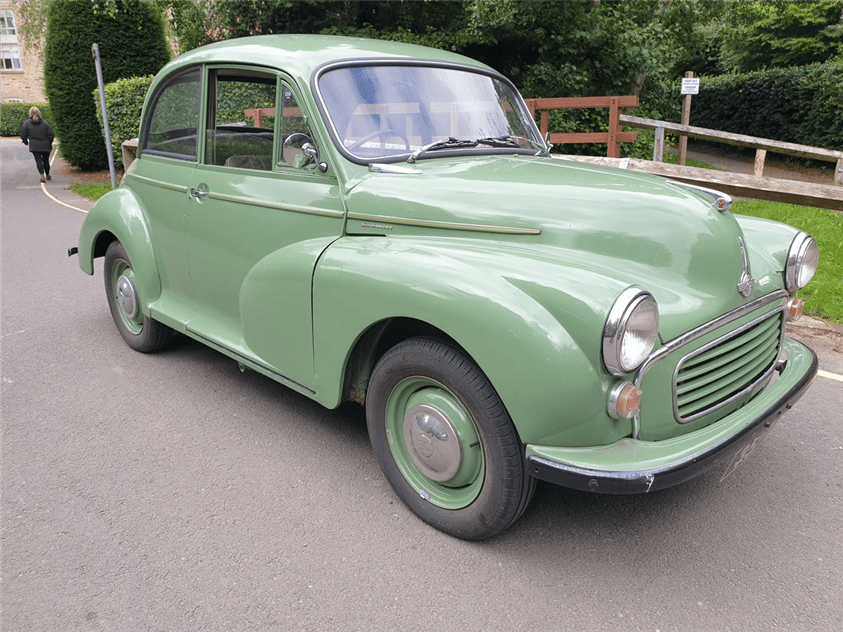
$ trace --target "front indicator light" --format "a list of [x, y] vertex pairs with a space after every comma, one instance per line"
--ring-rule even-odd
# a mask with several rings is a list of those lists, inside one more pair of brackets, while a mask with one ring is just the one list
[[611, 417], [615, 419], [628, 419], [635, 416], [639, 413], [642, 393], [640, 389], [630, 382], [625, 381], [616, 384], [612, 389], [609, 397], [608, 412]]
[[786, 317], [787, 321], [794, 321], [800, 318], [803, 312], [804, 305], [804, 301], [800, 299], [795, 298], [791, 298], [788, 302], [787, 309], [787, 315]]

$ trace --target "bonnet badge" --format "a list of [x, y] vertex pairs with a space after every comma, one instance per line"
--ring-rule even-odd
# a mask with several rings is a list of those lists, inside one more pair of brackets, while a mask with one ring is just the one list
[[740, 281], [737, 286], [738, 291], [742, 296], [747, 297], [753, 290], [755, 282], [751, 275], [748, 257], [745, 245], [741, 236], [737, 240], [741, 252], [743, 269], [741, 274]]

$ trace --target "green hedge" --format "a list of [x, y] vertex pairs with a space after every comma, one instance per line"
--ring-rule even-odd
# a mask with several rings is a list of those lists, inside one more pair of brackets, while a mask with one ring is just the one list
[[107, 5], [85, 1], [47, 2], [47, 30], [44, 45], [44, 86], [55, 119], [51, 122], [59, 139], [62, 156], [70, 163], [87, 172], [107, 168], [106, 148], [96, 114], [98, 101], [90, 97], [97, 86], [97, 77], [91, 47], [96, 42], [99, 46], [104, 82], [109, 83], [123, 78], [156, 73], [170, 59], [159, 5], [137, 0], [117, 0]]
[[[115, 161], [118, 168], [122, 167], [122, 143], [127, 140], [138, 136], [142, 109], [147, 92], [154, 78], [153, 74], [145, 76], [121, 79], [105, 85], [104, 89], [109, 121], [112, 148]], [[92, 93], [97, 105], [96, 114], [101, 128], [103, 127], [102, 112], [99, 102], [99, 94], [98, 89]]]
[[29, 109], [33, 106], [38, 107], [41, 112], [42, 116], [47, 122], [52, 123], [52, 118], [50, 109], [47, 103], [37, 102], [3, 102], [0, 106], [0, 136], [6, 137], [13, 136], [19, 136], [21, 127], [28, 116]]
[[695, 126], [830, 149], [843, 149], [843, 58], [828, 63], [731, 75], [726, 75], [702, 79], [699, 94], [692, 99], [691, 124]]

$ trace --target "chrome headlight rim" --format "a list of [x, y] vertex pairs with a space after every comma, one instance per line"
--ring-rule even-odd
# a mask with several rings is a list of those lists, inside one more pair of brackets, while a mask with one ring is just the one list
[[[648, 292], [639, 287], [633, 286], [622, 292], [611, 308], [603, 329], [602, 356], [603, 362], [608, 372], [617, 377], [625, 376], [637, 370], [644, 363], [654, 347], [658, 334], [658, 307], [654, 297]], [[655, 311], [655, 322], [652, 331], [645, 332], [650, 340], [645, 353], [641, 353], [633, 362], [624, 362], [623, 355], [624, 339], [626, 335], [634, 334], [628, 327], [633, 316], [638, 309], [650, 307]]]
[[[813, 277], [816, 271], [818, 263], [818, 249], [815, 239], [807, 233], [801, 231], [794, 238], [788, 251], [785, 268], [785, 280], [786, 288], [789, 292], [793, 293], [805, 287]], [[813, 269], [806, 270], [805, 265], [812, 265]], [[807, 278], [804, 277], [807, 272]]]

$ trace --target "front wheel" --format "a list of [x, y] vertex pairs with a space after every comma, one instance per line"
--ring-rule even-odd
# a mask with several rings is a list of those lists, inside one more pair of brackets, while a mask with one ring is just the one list
[[367, 422], [371, 442], [385, 476], [405, 504], [424, 521], [453, 536], [479, 541], [502, 532], [522, 514], [533, 494], [535, 480], [526, 473], [522, 446], [506, 409], [489, 381], [476, 364], [455, 348], [438, 340], [415, 338], [396, 345], [379, 360], [371, 376], [366, 402]]
[[170, 328], [147, 316], [142, 313], [135, 278], [135, 273], [125, 249], [119, 241], [113, 241], [106, 251], [104, 262], [104, 280], [108, 303], [115, 325], [126, 343], [135, 350], [146, 353], [156, 351], [165, 345], [173, 333]]

